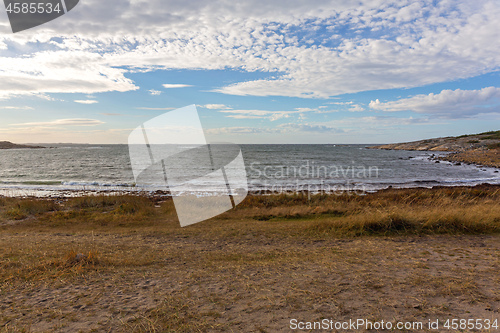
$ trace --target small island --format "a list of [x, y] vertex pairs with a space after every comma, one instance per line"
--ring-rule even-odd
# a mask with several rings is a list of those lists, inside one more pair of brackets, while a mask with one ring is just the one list
[[374, 149], [399, 150], [422, 151], [443, 151], [452, 153], [439, 158], [441, 159], [452, 162], [473, 164], [500, 168], [500, 131], [491, 131], [478, 134], [468, 135], [463, 135], [456, 137], [446, 137], [422, 140], [412, 142], [389, 144], [369, 147], [367, 148]]
[[38, 149], [45, 148], [47, 147], [39, 146], [33, 146], [29, 145], [15, 144], [11, 142], [7, 141], [0, 141], [0, 149]]

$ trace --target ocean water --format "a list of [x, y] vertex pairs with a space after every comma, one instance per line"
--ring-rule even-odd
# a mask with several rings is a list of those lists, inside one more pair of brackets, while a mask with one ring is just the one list
[[[498, 169], [478, 167], [470, 165], [456, 165], [445, 162], [437, 163], [429, 157], [446, 153], [403, 151], [391, 151], [366, 149], [364, 145], [240, 145], [247, 170], [241, 170], [238, 179], [247, 179], [250, 191], [264, 193], [290, 191], [334, 192], [353, 191], [374, 191], [392, 186], [400, 188], [441, 186], [474, 185], [483, 183], [500, 184], [500, 173]], [[135, 183], [127, 145], [57, 145], [49, 149], [26, 149], [0, 150], [0, 194], [10, 196], [64, 196], [73, 195], [86, 191], [129, 192], [167, 190], [164, 183]], [[223, 189], [209, 179], [202, 182], [192, 181], [193, 187], [191, 192], [202, 195], [217, 193]], [[188, 164], [193, 170], [189, 170], [183, 165], [184, 170], [189, 173], [198, 167], [195, 160]]]

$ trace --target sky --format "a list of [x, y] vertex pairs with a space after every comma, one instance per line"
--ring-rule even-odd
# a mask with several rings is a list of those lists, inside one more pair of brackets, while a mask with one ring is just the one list
[[500, 44], [497, 37], [500, 26], [500, 2], [496, 0], [419, 0], [415, 1], [395, 0], [314, 0], [182, 1], [160, 0], [82, 0], [72, 11], [46, 24], [13, 34], [3, 6], [0, 11], [0, 139], [20, 143], [126, 143], [131, 131], [146, 121], [171, 110], [196, 104], [208, 142], [302, 144], [387, 143], [500, 130]]

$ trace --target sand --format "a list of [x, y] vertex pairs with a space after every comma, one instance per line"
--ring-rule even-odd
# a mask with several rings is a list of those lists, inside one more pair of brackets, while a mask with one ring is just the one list
[[91, 245], [101, 251], [102, 263], [82, 268], [81, 274], [2, 285], [0, 326], [3, 332], [21, 331], [38, 332], [130, 332], [134, 331], [187, 332], [290, 332], [290, 319], [302, 321], [316, 321], [325, 318], [340, 321], [363, 318], [375, 321], [427, 321], [431, 319], [500, 319], [500, 274], [500, 235], [368, 237], [345, 239], [324, 239], [270, 238], [256, 230], [232, 239], [205, 239], [164, 234], [110, 235], [57, 235], [3, 234], [0, 239], [0, 247], [4, 249], [3, 244], [22, 244], [31, 239], [39, 246], [56, 243], [62, 247]]

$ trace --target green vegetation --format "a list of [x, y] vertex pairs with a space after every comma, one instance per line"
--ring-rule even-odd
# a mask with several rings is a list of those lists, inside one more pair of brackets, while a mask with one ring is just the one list
[[500, 130], [498, 131], [490, 131], [477, 134], [468, 134], [455, 137], [458, 138], [465, 138], [474, 136], [478, 136], [479, 138], [477, 139], [481, 140], [485, 140], [488, 139], [492, 140], [496, 140], [500, 139]]
[[483, 135], [487, 135], [481, 138], [483, 139], [496, 140], [500, 140], [500, 131], [490, 131], [492, 132], [487, 132], [480, 134]]

